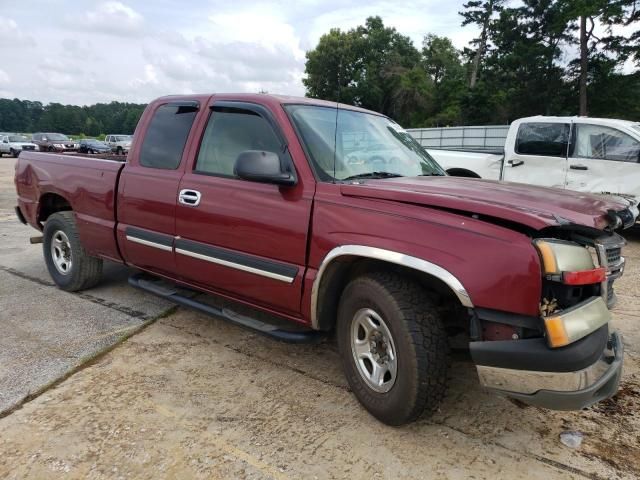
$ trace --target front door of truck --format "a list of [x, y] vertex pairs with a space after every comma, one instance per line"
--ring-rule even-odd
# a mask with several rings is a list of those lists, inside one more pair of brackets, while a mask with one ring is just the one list
[[268, 110], [257, 104], [219, 101], [213, 104], [200, 146], [193, 161], [193, 168], [187, 171], [180, 182], [178, 203], [176, 211], [176, 260], [178, 271], [183, 279], [199, 287], [293, 314], [298, 313], [305, 268], [307, 239], [313, 195], [313, 185], [305, 185], [299, 177], [297, 185], [288, 187], [242, 180], [234, 174], [234, 163], [240, 153], [249, 150], [269, 151], [279, 154], [282, 162], [290, 162], [290, 158], [284, 136]]
[[579, 122], [575, 122], [573, 130], [567, 181], [567, 189], [596, 193], [618, 194], [640, 198], [640, 141], [616, 128], [601, 125]]
[[130, 155], [131, 161], [124, 169], [119, 182], [119, 196], [117, 208], [119, 244], [125, 259], [128, 263], [147, 270], [169, 276], [175, 276], [175, 261], [173, 249], [175, 230], [176, 199], [180, 180], [184, 171], [183, 154], [190, 131], [198, 110], [198, 104], [194, 102], [169, 102], [156, 107], [145, 132], [141, 132], [143, 140], [142, 145], [136, 145]]
[[515, 138], [507, 138], [507, 145], [513, 145], [513, 151], [506, 152], [505, 160], [503, 166], [503, 180], [549, 187], [565, 188], [567, 169], [567, 152], [570, 128], [569, 123], [534, 122], [526, 122], [519, 125], [512, 134]]

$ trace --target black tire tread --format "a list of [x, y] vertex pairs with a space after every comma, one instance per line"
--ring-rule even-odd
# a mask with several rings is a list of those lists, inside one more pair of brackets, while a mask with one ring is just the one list
[[[88, 255], [82, 245], [76, 225], [73, 212], [71, 211], [62, 211], [50, 215], [47, 219], [47, 223], [52, 220], [59, 219], [64, 225], [64, 229], [72, 246], [73, 258], [74, 263], [71, 282], [63, 285], [56, 282], [61, 289], [73, 292], [87, 289], [93, 287], [101, 280], [102, 274], [103, 263], [102, 259]], [[44, 251], [45, 256], [49, 256], [50, 252]], [[47, 231], [45, 223], [45, 233]]]

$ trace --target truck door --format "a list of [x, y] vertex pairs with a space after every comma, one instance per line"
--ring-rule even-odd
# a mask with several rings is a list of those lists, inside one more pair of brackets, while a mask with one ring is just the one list
[[124, 169], [119, 182], [119, 196], [117, 208], [118, 224], [118, 237], [124, 258], [128, 263], [146, 270], [170, 276], [175, 276], [175, 260], [173, 250], [175, 231], [175, 219], [176, 199], [180, 180], [184, 171], [183, 153], [190, 131], [198, 110], [198, 104], [194, 102], [168, 102], [157, 106], [145, 132], [141, 132], [143, 140], [141, 145], [136, 145], [130, 157], [131, 161]]
[[526, 122], [514, 127], [510, 132], [507, 139], [506, 152], [502, 178], [507, 181], [517, 182], [549, 187], [565, 188], [567, 169], [567, 153], [570, 127], [569, 123], [535, 122]]
[[576, 122], [573, 129], [567, 181], [567, 189], [596, 193], [607, 193], [629, 195], [640, 198], [640, 141], [616, 128], [594, 124]]
[[176, 246], [176, 261], [179, 273], [184, 280], [200, 288], [294, 314], [298, 313], [305, 270], [307, 238], [314, 188], [314, 184], [303, 183], [299, 174], [296, 186], [285, 186], [247, 181], [234, 175], [234, 163], [240, 153], [251, 149], [277, 153], [283, 162], [291, 162], [285, 138], [269, 110], [258, 104], [240, 102], [218, 101], [212, 104], [199, 149], [194, 155], [193, 168], [188, 168], [180, 183], [176, 220], [177, 235]]

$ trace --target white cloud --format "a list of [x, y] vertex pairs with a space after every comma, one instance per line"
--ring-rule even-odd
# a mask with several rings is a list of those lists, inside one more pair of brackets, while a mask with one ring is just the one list
[[414, 0], [392, 3], [381, 0], [271, 0], [257, 2], [213, 0], [106, 1], [102, 0], [20, 0], [11, 9], [12, 19], [2, 19], [0, 30], [0, 45], [3, 55], [0, 78], [0, 96], [69, 103], [88, 104], [113, 100], [147, 102], [158, 96], [175, 93], [254, 92], [261, 90], [277, 93], [303, 95], [305, 50], [315, 47], [320, 36], [334, 26], [346, 29], [363, 24], [367, 16], [381, 15], [386, 25], [396, 27], [400, 33], [410, 36], [419, 49], [424, 34], [431, 33], [450, 36], [458, 47], [463, 47], [475, 32], [470, 28], [461, 29], [457, 13], [464, 1]]
[[27, 48], [36, 46], [36, 42], [33, 36], [25, 33], [18, 25], [18, 24], [13, 18], [5, 18], [0, 20], [0, 48], [6, 47], [17, 48]]
[[108, 1], [100, 4], [94, 9], [83, 13], [79, 15], [71, 14], [66, 17], [68, 26], [105, 34], [137, 36], [143, 33], [142, 29], [144, 21], [142, 15], [130, 7], [118, 1]]
[[0, 69], [0, 86], [5, 86], [9, 84], [11, 80], [9, 76], [4, 70]]

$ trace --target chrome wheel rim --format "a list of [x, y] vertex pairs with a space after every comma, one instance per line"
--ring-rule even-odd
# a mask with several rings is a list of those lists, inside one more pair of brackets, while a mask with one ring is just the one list
[[72, 265], [72, 254], [70, 242], [66, 234], [61, 230], [57, 230], [52, 237], [50, 251], [51, 249], [51, 256], [54, 265], [58, 272], [63, 275], [67, 275], [71, 271]]
[[369, 388], [379, 393], [387, 393], [395, 384], [397, 373], [397, 358], [395, 346], [390, 330], [380, 315], [369, 307], [357, 311], [353, 319], [351, 329], [351, 346], [353, 357], [359, 373]]

